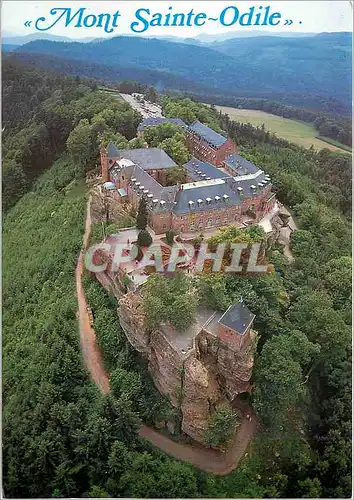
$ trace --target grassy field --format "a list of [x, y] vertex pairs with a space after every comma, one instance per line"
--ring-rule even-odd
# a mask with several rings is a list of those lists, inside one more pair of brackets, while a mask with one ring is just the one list
[[250, 123], [255, 126], [261, 126], [263, 123], [268, 131], [275, 133], [279, 137], [295, 143], [306, 148], [310, 148], [312, 144], [316, 150], [326, 148], [335, 151], [343, 151], [343, 149], [335, 145], [316, 138], [317, 132], [314, 126], [310, 124], [277, 116], [272, 114], [257, 110], [243, 109], [239, 109], [230, 107], [216, 106], [218, 110], [228, 114], [233, 119], [245, 123]]

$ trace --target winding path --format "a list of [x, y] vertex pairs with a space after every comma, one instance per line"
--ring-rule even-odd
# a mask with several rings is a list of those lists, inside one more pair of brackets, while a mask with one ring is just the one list
[[[140, 426], [139, 435], [167, 454], [179, 460], [191, 463], [199, 469], [219, 475], [225, 475], [234, 470], [245, 453], [249, 442], [252, 438], [258, 426], [258, 419], [245, 404], [240, 401], [235, 401], [233, 405], [241, 411], [244, 417], [239, 426], [232, 445], [226, 453], [217, 452], [197, 444], [193, 445], [179, 443], [172, 440], [155, 430], [144, 425]], [[91, 231], [91, 217], [90, 212], [91, 196], [88, 201], [86, 218], [85, 231], [83, 239], [83, 249], [80, 253], [76, 269], [76, 283], [78, 302], [78, 315], [81, 345], [84, 361], [92, 379], [102, 393], [106, 394], [110, 391], [109, 378], [105, 370], [100, 350], [96, 342], [96, 335], [90, 323], [85, 295], [82, 283], [82, 278], [84, 262], [84, 256], [83, 251], [86, 249]], [[252, 416], [251, 421], [245, 417], [246, 412]]]

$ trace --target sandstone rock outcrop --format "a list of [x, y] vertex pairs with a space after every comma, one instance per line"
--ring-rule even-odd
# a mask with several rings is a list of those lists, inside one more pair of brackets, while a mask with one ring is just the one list
[[120, 324], [130, 344], [148, 360], [148, 367], [157, 388], [161, 393], [168, 397], [172, 405], [181, 412], [181, 430], [193, 439], [206, 445], [205, 436], [211, 415], [219, 404], [231, 402], [237, 394], [250, 390], [250, 381], [253, 365], [253, 358], [256, 341], [256, 333], [252, 330], [248, 331], [241, 343], [232, 341], [232, 335], [227, 342], [219, 336], [218, 323], [221, 314], [210, 311], [198, 312], [196, 320], [196, 327], [179, 332], [168, 325], [163, 325], [153, 331], [147, 331], [142, 298], [138, 291], [123, 292], [121, 282], [114, 273], [108, 271], [97, 274], [97, 278], [106, 289], [115, 295], [119, 302], [118, 313]]
[[160, 392], [169, 398], [173, 406], [179, 407], [181, 399], [182, 378], [183, 362], [181, 357], [170, 345], [161, 332], [157, 330], [151, 333], [149, 348], [149, 370], [154, 380], [156, 386]]
[[133, 292], [129, 292], [120, 299], [119, 304], [118, 313], [120, 324], [127, 337], [128, 340], [137, 351], [146, 355], [148, 354], [150, 350], [149, 346], [150, 336], [145, 327], [144, 322], [144, 315], [141, 297]]
[[205, 444], [205, 433], [207, 429], [209, 420], [211, 407], [223, 398], [220, 388], [213, 375], [201, 361], [196, 358], [191, 356], [184, 362], [183, 395], [181, 408], [183, 417], [182, 422], [182, 430], [192, 438], [201, 443]]

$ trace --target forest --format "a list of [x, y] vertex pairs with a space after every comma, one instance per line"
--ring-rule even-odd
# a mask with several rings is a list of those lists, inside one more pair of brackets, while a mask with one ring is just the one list
[[[139, 117], [128, 105], [98, 91], [94, 82], [51, 74], [13, 61], [4, 61], [4, 91], [17, 105], [4, 104], [4, 124], [7, 128], [4, 143], [3, 197], [5, 213], [3, 220], [3, 482], [6, 497], [133, 497], [232, 498], [257, 497], [350, 498], [351, 492], [351, 167], [349, 155], [306, 150], [278, 138], [260, 128], [240, 124], [189, 98], [162, 97], [163, 114], [188, 120], [198, 118], [229, 135], [238, 144], [242, 155], [269, 172], [278, 199], [291, 209], [299, 228], [292, 238], [291, 249], [296, 261], [290, 265], [277, 243], [266, 251], [274, 271], [262, 277], [204, 276], [198, 284], [200, 300], [219, 310], [241, 296], [256, 315], [255, 327], [260, 336], [249, 402], [263, 423], [248, 453], [237, 469], [227, 476], [213, 476], [170, 458], [138, 436], [137, 431], [142, 422], [150, 426], [173, 413], [168, 401], [157, 393], [144, 364], [128, 344], [118, 322], [116, 303], [90, 275], [85, 277], [85, 290], [94, 315], [94, 326], [110, 378], [112, 393], [103, 397], [89, 379], [81, 356], [76, 314], [75, 266], [82, 244], [87, 196], [84, 174], [96, 167], [100, 144], [112, 140], [120, 147], [140, 147], [135, 135]], [[230, 231], [220, 236], [230, 243], [240, 236]], [[249, 228], [252, 237], [262, 237]], [[151, 142], [160, 139], [151, 134]]]
[[121, 141], [122, 147], [128, 147], [128, 141], [136, 137], [136, 128], [141, 117], [127, 104], [116, 100], [98, 91], [96, 82], [78, 77], [67, 77], [51, 72], [45, 72], [11, 59], [5, 59], [2, 66], [3, 72], [3, 100], [2, 121], [4, 130], [3, 141], [3, 212], [14, 205], [19, 198], [31, 188], [38, 177], [66, 148], [66, 142], [72, 132], [69, 149], [76, 162], [77, 169], [81, 169], [90, 163], [92, 169], [99, 155], [99, 146], [102, 134], [113, 133], [105, 123], [105, 116], [114, 129], [116, 141]]

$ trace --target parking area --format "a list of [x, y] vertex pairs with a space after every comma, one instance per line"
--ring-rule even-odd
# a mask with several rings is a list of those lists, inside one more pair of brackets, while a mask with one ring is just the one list
[[144, 118], [155, 117], [162, 117], [161, 107], [156, 104], [147, 101], [142, 97], [136, 98], [129, 94], [125, 94], [121, 93], [121, 97], [130, 104], [132, 108], [139, 112]]

